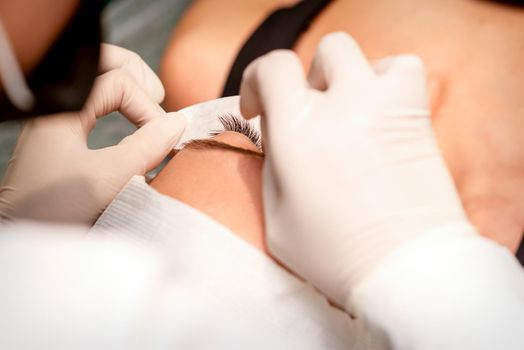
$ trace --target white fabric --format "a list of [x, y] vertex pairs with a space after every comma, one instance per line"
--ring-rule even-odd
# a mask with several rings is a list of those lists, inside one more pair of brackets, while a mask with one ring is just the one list
[[387, 331], [394, 349], [411, 350], [491, 350], [495, 349], [514, 350], [524, 350], [524, 276], [522, 268], [510, 251], [476, 234], [470, 226], [454, 225], [434, 230], [408, 243], [396, 251], [384, 261], [382, 267], [373, 272], [353, 293], [353, 301], [370, 324], [378, 330]]
[[126, 349], [196, 349], [380, 349], [379, 342], [344, 313], [329, 306], [324, 298], [224, 227], [187, 205], [159, 194], [147, 185], [142, 177], [134, 177], [108, 208], [89, 235], [82, 228], [50, 226], [40, 224], [7, 226], [0, 228], [0, 349]]
[[[189, 294], [178, 301], [188, 315], [178, 314], [177, 328], [183, 327], [184, 341], [194, 344], [196, 334], [207, 334], [199, 340], [204, 348], [210, 348], [217, 342], [224, 342], [228, 348], [236, 348], [245, 343], [247, 348], [346, 349], [379, 349], [379, 340], [371, 337], [358, 322], [352, 320], [344, 313], [328, 305], [327, 301], [311, 287], [300, 281], [250, 245], [237, 237], [228, 229], [197, 210], [177, 200], [161, 195], [144, 183], [143, 177], [134, 177], [100, 218], [93, 229], [99, 232], [112, 232], [116, 229], [141, 242], [147, 242], [160, 249], [165, 256], [175, 285], [183, 288]], [[191, 324], [188, 319], [195, 320], [196, 324]]]
[[165, 291], [169, 290], [169, 280], [165, 278], [166, 271], [160, 260], [148, 249], [121, 240], [97, 238], [89, 240], [85, 238], [87, 230], [76, 227], [64, 227], [39, 224], [17, 224], [12, 227], [1, 226], [0, 234], [0, 348], [13, 350], [46, 349], [167, 349], [167, 347], [149, 347], [139, 346], [140, 341], [150, 344], [153, 339], [167, 340], [168, 334], [156, 329], [168, 311], [173, 312], [169, 298]]

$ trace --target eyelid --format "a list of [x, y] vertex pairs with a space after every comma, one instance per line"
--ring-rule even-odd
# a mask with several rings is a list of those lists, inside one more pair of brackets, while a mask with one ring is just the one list
[[215, 130], [210, 132], [210, 136], [215, 136], [225, 131], [231, 131], [239, 133], [244, 135], [260, 150], [262, 147], [262, 142], [260, 133], [247, 121], [241, 117], [233, 114], [228, 114], [217, 117], [224, 128], [221, 130]]

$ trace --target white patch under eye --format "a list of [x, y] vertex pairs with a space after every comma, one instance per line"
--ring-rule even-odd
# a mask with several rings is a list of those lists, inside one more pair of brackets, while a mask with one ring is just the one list
[[[220, 133], [226, 129], [224, 124], [219, 117], [230, 115], [237, 117], [230, 126], [235, 127], [232, 131], [240, 132], [247, 136], [255, 144], [257, 139], [256, 134], [261, 135], [260, 128], [260, 117], [253, 118], [248, 121], [244, 120], [241, 116], [239, 108], [240, 105], [239, 96], [232, 96], [213, 100], [190, 106], [178, 111], [177, 115], [182, 115], [186, 118], [187, 122], [185, 129], [177, 143], [174, 147], [175, 151], [181, 149], [183, 145], [192, 140], [206, 139], [210, 137], [210, 133], [216, 132]], [[249, 124], [255, 133], [239, 125], [235, 126], [238, 122], [240, 120], [240, 124], [245, 123]], [[262, 143], [259, 140], [257, 147]]]

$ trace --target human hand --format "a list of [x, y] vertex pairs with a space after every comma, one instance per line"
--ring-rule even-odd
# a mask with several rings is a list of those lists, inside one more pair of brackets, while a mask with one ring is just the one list
[[[178, 114], [167, 115], [159, 105], [164, 95], [163, 87], [153, 71], [135, 53], [115, 46], [104, 44], [102, 48], [100, 69], [101, 73], [82, 111], [58, 114], [25, 121], [0, 190], [0, 215], [6, 217], [19, 217], [41, 220], [92, 223], [133, 175], [142, 175], [157, 166], [170, 151], [184, 130], [186, 120]], [[87, 145], [88, 136], [93, 129], [98, 118], [118, 110], [139, 128], [136, 132], [122, 140], [118, 145], [91, 151]]]
[[266, 230], [269, 250], [279, 260], [327, 294], [336, 303], [347, 307], [351, 290], [379, 266], [382, 259], [401, 245], [426, 232], [444, 225], [467, 224], [464, 212], [447, 169], [436, 144], [429, 115], [425, 73], [422, 62], [415, 56], [396, 56], [380, 61], [372, 68], [355, 42], [346, 34], [336, 33], [323, 37], [307, 81], [297, 56], [290, 51], [273, 52], [252, 63], [245, 72], [241, 92], [241, 111], [246, 119], [261, 114], [265, 159], [263, 181]]

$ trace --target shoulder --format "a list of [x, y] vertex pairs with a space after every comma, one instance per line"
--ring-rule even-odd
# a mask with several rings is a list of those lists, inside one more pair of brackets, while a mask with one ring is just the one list
[[166, 90], [166, 108], [171, 110], [181, 108], [188, 105], [219, 97], [231, 66], [239, 50], [250, 35], [265, 18], [270, 13], [276, 8], [294, 3], [297, 0], [254, 0], [248, 1], [226, 0], [200, 0], [194, 2], [174, 29], [162, 59], [160, 75]]

